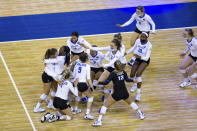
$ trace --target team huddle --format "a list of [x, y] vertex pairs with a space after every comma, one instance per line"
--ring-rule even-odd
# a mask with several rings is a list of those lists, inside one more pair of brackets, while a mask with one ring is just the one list
[[[34, 109], [34, 112], [45, 112], [45, 108], [41, 108], [41, 104], [44, 102], [48, 103], [47, 107], [57, 111], [56, 113], [47, 113], [41, 118], [41, 122], [54, 122], [60, 120], [72, 120], [73, 115], [83, 112], [78, 107], [80, 101], [85, 100], [87, 105], [84, 119], [93, 121], [94, 117], [91, 113], [92, 104], [94, 101], [94, 94], [99, 88], [104, 93], [103, 98], [103, 103], [99, 111], [99, 118], [91, 125], [96, 126], [102, 126], [103, 115], [106, 114], [108, 108], [117, 101], [124, 100], [136, 113], [141, 120], [145, 119], [145, 114], [141, 111], [136, 103], [141, 100], [142, 74], [149, 65], [152, 47], [152, 43], [148, 40], [149, 36], [149, 32], [155, 34], [155, 24], [149, 15], [145, 14], [144, 8], [142, 6], [138, 6], [135, 13], [132, 16], [130, 20], [123, 25], [117, 24], [118, 27], [123, 27], [129, 25], [135, 20], [137, 20], [136, 29], [131, 38], [131, 47], [127, 52], [125, 49], [124, 43], [122, 43], [122, 38], [121, 33], [115, 34], [109, 45], [105, 47], [97, 47], [97, 45], [91, 45], [86, 40], [79, 36], [78, 32], [72, 32], [70, 37], [67, 42], [67, 45], [63, 46], [59, 49], [52, 48], [47, 50], [43, 60], [45, 67], [42, 77], [44, 91]], [[184, 82], [179, 87], [185, 87], [191, 84], [189, 78], [197, 79], [197, 75], [195, 72], [195, 67], [197, 60], [197, 41], [193, 34], [192, 29], [185, 29], [184, 34], [188, 47], [185, 52], [180, 55], [185, 56], [190, 50], [191, 54], [187, 57], [185, 59], [181, 65], [180, 69], [184, 77]], [[127, 64], [132, 67], [128, 78], [125, 68], [127, 63], [125, 55], [128, 55], [133, 52], [133, 57]], [[134, 101], [127, 89], [125, 82], [134, 82], [130, 90], [131, 93], [137, 91]], [[107, 88], [107, 84], [112, 81], [113, 85], [113, 91]], [[152, 27], [152, 32], [150, 32], [150, 24]], [[74, 100], [71, 107], [71, 99]], [[50, 99], [48, 98], [49, 92], [51, 97]], [[108, 51], [105, 54], [101, 51]], [[188, 72], [186, 69], [189, 67]]]

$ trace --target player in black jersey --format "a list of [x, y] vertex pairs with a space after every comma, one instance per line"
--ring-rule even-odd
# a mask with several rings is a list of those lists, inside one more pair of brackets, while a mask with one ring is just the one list
[[144, 119], [145, 117], [145, 116], [142, 111], [138, 109], [138, 106], [134, 103], [136, 102], [132, 102], [129, 94], [125, 85], [125, 81], [128, 82], [133, 82], [133, 80], [128, 78], [127, 73], [123, 70], [123, 66], [121, 62], [118, 59], [114, 64], [115, 67], [115, 71], [111, 72], [109, 77], [108, 77], [106, 81], [102, 82], [98, 82], [98, 84], [107, 85], [112, 79], [113, 85], [113, 91], [112, 95], [110, 95], [104, 103], [102, 107], [100, 108], [100, 112], [98, 120], [96, 120], [93, 124], [93, 126], [102, 126], [102, 118], [103, 116], [106, 112], [109, 107], [116, 102], [120, 100], [123, 100], [130, 105], [132, 109], [133, 109], [137, 112], [140, 119]]

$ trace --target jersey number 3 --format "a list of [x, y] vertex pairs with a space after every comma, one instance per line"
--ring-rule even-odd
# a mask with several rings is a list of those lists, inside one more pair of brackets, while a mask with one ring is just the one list
[[79, 67], [78, 69], [78, 73], [81, 73], [82, 67]]

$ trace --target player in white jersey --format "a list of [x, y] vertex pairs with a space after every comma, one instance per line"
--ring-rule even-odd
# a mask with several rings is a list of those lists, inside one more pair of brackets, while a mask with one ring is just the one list
[[[50, 71], [48, 71], [48, 74], [52, 76], [53, 76], [54, 79], [57, 75], [61, 74], [66, 67], [69, 66], [70, 62], [70, 50], [68, 46], [62, 46], [58, 51], [58, 56], [56, 58], [50, 59], [44, 59], [44, 63], [47, 64], [51, 64], [55, 63], [54, 72], [52, 72], [49, 74]], [[51, 94], [51, 98], [49, 102], [47, 107], [53, 109], [55, 109], [53, 105], [53, 99], [55, 95], [55, 93], [57, 89], [57, 82], [55, 81], [52, 82]]]
[[[58, 86], [57, 91], [55, 95], [53, 104], [54, 106], [58, 111], [57, 110], [56, 114], [50, 114], [49, 112], [42, 117], [41, 120], [42, 123], [48, 120], [48, 122], [53, 122], [59, 120], [71, 120], [72, 118], [72, 114], [69, 103], [68, 98], [69, 92], [71, 92], [76, 96], [78, 96], [78, 91], [77, 87], [73, 87], [72, 83], [69, 80], [70, 75], [70, 71], [71, 70], [67, 69], [63, 72], [63, 79], [61, 79], [62, 82], [61, 86], [59, 83]], [[66, 115], [65, 117], [62, 115]]]
[[[191, 74], [191, 78], [195, 79], [197, 78], [197, 74], [195, 73], [194, 73], [196, 69], [197, 63], [196, 65], [197, 59], [197, 40], [194, 36], [194, 33], [192, 29], [188, 28], [186, 28], [183, 33], [184, 37], [186, 38], [185, 40], [187, 47], [187, 49], [182, 53], [179, 55], [183, 58], [190, 50], [190, 53], [183, 61], [180, 66], [180, 71], [183, 75], [184, 79], [184, 82], [180, 84], [181, 89], [182, 87], [186, 87], [190, 85], [191, 85], [191, 83], [189, 77]], [[187, 68], [189, 67], [190, 67], [188, 71]]]
[[[43, 91], [44, 91], [42, 95], [41, 94], [40, 99], [39, 101], [34, 109], [34, 112], [44, 112], [45, 110], [44, 108], [40, 108], [41, 104], [43, 101], [47, 101], [47, 97], [49, 94], [51, 88], [52, 82], [52, 80], [53, 82], [55, 78], [52, 77], [54, 76], [50, 75], [55, 73], [55, 65], [58, 63], [48, 63], [50, 64], [45, 64], [45, 70], [42, 75], [43, 87]], [[53, 48], [49, 49], [48, 49], [45, 54], [45, 58], [44, 56], [45, 59], [56, 58], [57, 54], [58, 56], [57, 49]]]
[[142, 32], [140, 38], [141, 39], [137, 39], [133, 47], [128, 50], [126, 54], [133, 52], [136, 59], [133, 66], [131, 70], [130, 77], [134, 79], [136, 76], [136, 81], [138, 82], [134, 84], [130, 91], [132, 92], [136, 91], [135, 90], [137, 86], [137, 90], [136, 99], [135, 97], [136, 102], [139, 101], [140, 101], [141, 94], [139, 93], [141, 92], [142, 78], [141, 79], [142, 74], [144, 71], [148, 66], [150, 62], [150, 57], [152, 48], [152, 44], [148, 41], [148, 34], [146, 32]]
[[79, 113], [77, 112], [79, 112], [78, 105], [82, 95], [84, 94], [84, 95], [88, 97], [87, 108], [86, 113], [84, 117], [86, 119], [90, 120], [94, 119], [94, 117], [90, 115], [91, 106], [93, 101], [93, 94], [92, 96], [93, 87], [90, 75], [90, 65], [87, 64], [88, 58], [88, 57], [87, 53], [84, 53], [80, 54], [79, 58], [80, 62], [77, 62], [77, 63], [74, 68], [74, 73], [76, 78], [75, 83], [76, 85], [76, 80], [78, 84], [77, 85], [79, 93], [79, 96], [77, 97], [76, 98], [75, 104], [73, 112]]
[[[105, 68], [105, 69], [100, 78], [99, 77], [99, 81], [105, 81], [109, 75], [111, 71], [112, 72], [114, 69], [114, 62], [117, 60], [121, 60], [122, 56], [121, 51], [120, 53], [121, 45], [121, 44], [119, 40], [115, 39], [111, 41], [110, 46], [111, 47], [104, 47], [103, 50], [107, 49], [109, 50], [105, 55], [105, 57], [109, 57], [109, 62], [110, 63], [101, 65], [99, 66]], [[99, 47], [90, 47], [91, 50], [100, 50]]]
[[[130, 45], [133, 46], [135, 42], [139, 37], [142, 32], [144, 32], [148, 33], [149, 36], [150, 28], [150, 23], [152, 27], [152, 33], [155, 34], [155, 24], [152, 19], [148, 14], [146, 14], [143, 6], [138, 6], [135, 13], [131, 16], [130, 20], [123, 24], [124, 25], [117, 24], [118, 27], [124, 27], [129, 25], [135, 20], [137, 21], [136, 25], [136, 29], [135, 30], [132, 34], [131, 38]], [[132, 58], [128, 64], [131, 66], [132, 66], [135, 60], [135, 57], [132, 57]]]
[[70, 48], [71, 52], [71, 63], [79, 58], [79, 55], [84, 52], [84, 48], [80, 45], [83, 44], [87, 46], [90, 47], [90, 44], [85, 40], [81, 37], [80, 38], [78, 32], [72, 32], [71, 34], [71, 38], [67, 40], [67, 46]]
[[[93, 82], [93, 86], [95, 86], [94, 82], [95, 84], [94, 80], [98, 80], [101, 75], [104, 71], [104, 69], [102, 67], [98, 66], [103, 64], [102, 60], [103, 61], [104, 58], [105, 60], [105, 56], [102, 52], [98, 51], [94, 51], [89, 49], [87, 49], [87, 52], [89, 59], [91, 71], [91, 79]], [[96, 45], [92, 45], [92, 47], [97, 47]]]

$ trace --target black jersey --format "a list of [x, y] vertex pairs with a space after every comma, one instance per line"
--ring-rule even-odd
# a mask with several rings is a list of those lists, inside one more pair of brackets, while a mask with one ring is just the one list
[[113, 83], [113, 86], [114, 92], [119, 92], [120, 90], [120, 92], [126, 89], [127, 90], [125, 85], [125, 81], [128, 82], [133, 82], [133, 79], [128, 78], [127, 73], [125, 71], [117, 72], [113, 71], [113, 73], [112, 71], [106, 81], [102, 82], [99, 82], [99, 84], [103, 85], [107, 85], [112, 79]]

